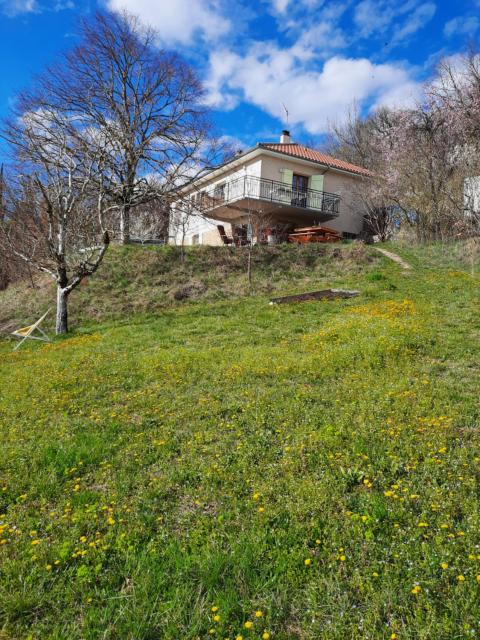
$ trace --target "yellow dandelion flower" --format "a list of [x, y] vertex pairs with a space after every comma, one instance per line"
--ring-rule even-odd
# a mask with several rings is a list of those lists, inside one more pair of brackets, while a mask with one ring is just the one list
[[418, 585], [416, 585], [412, 588], [411, 593], [415, 595], [416, 595], [420, 593], [421, 591], [421, 587]]
[[457, 577], [457, 581], [462, 582], [466, 581], [465, 580], [465, 576], [463, 575], [458, 575]]
[[247, 629], [251, 629], [253, 626], [253, 622], [251, 621], [246, 621], [244, 625], [245, 628]]
[[215, 613], [219, 610], [219, 607], [217, 606], [212, 606], [211, 609], [212, 612]]
[[345, 555], [341, 555], [340, 557], [339, 555], [339, 559], [341, 562], [345, 562], [346, 561], [346, 557]]
[[31, 545], [35, 545], [34, 546], [39, 544], [40, 542], [40, 540], [36, 539], [37, 540], [32, 540], [31, 543]]
[[444, 562], [441, 563], [441, 568], [444, 569], [448, 569], [449, 566], [448, 563]]
[[259, 513], [263, 513], [264, 511], [264, 507], [259, 507], [258, 510]]
[[269, 632], [265, 631], [262, 635], [262, 640], [269, 640], [270, 638], [271, 637]]
[[222, 617], [218, 614], [216, 614], [213, 618], [214, 621], [216, 622], [220, 622], [221, 618]]
[[257, 610], [256, 612], [255, 610], [255, 617], [257, 618], [261, 618], [263, 616], [263, 612], [261, 610]]
[[304, 565], [306, 566], [310, 566], [312, 561], [311, 560], [310, 558], [306, 558], [304, 561]]
[[51, 564], [47, 564], [45, 568], [46, 568], [47, 571], [51, 571], [52, 570], [52, 566]]

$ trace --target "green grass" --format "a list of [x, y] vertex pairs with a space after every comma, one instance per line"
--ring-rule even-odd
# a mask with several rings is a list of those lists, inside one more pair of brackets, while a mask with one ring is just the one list
[[[359, 260], [356, 267], [329, 254], [309, 269], [277, 270], [277, 280], [262, 266], [258, 295], [226, 298], [226, 293], [157, 308], [148, 315], [121, 316], [113, 302], [104, 302], [103, 324], [92, 323], [68, 337], [45, 346], [33, 344], [13, 354], [9, 342], [0, 343], [0, 411], [2, 446], [0, 462], [0, 637], [7, 639], [117, 640], [258, 639], [266, 632], [274, 640], [309, 639], [465, 639], [480, 636], [480, 448], [478, 390], [479, 278], [462, 259], [435, 248], [399, 251], [416, 266], [408, 275], [384, 257]], [[286, 292], [327, 285], [361, 289], [361, 296], [350, 300], [269, 306], [267, 292], [278, 281]]]
[[[322, 282], [328, 287], [332, 278], [347, 278], [375, 266], [379, 257], [357, 243], [328, 246], [309, 245], [305, 246], [282, 245], [274, 247], [254, 247], [252, 258], [252, 286], [247, 281], [247, 250], [223, 247], [196, 247], [187, 249], [183, 258], [180, 247], [163, 247], [113, 246], [107, 254], [98, 272], [92, 277], [86, 280], [75, 290], [70, 299], [71, 325], [75, 328], [92, 321], [123, 321], [137, 315], [155, 314], [190, 301], [210, 302], [252, 295], [265, 295], [315, 286]], [[53, 283], [47, 276], [35, 276], [33, 288], [29, 282], [13, 286], [0, 294], [0, 332], [6, 333], [40, 315], [49, 307], [54, 306], [55, 293]], [[48, 320], [50, 327], [54, 326], [53, 313]]]

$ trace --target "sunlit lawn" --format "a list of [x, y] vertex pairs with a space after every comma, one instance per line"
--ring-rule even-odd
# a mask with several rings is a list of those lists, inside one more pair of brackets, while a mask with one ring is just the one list
[[386, 260], [362, 276], [339, 277], [330, 284], [359, 288], [362, 296], [346, 301], [270, 306], [266, 297], [179, 306], [155, 317], [134, 317], [128, 322], [96, 325], [46, 346], [32, 344], [13, 354], [9, 342], [0, 345], [0, 639], [223, 639], [463, 639], [480, 636], [480, 439], [478, 419], [479, 359], [479, 276], [436, 260], [434, 269], [418, 252], [413, 273], [406, 275]]

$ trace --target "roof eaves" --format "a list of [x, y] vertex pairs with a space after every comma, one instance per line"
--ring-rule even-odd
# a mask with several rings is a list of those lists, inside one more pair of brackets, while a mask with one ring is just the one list
[[272, 149], [271, 147], [273, 143], [259, 143], [258, 146], [265, 150], [282, 155], [285, 155], [300, 160], [313, 163], [322, 166], [351, 174], [362, 176], [369, 176], [374, 175], [366, 169], [358, 166], [358, 170], [346, 168], [333, 163], [324, 162], [310, 158], [304, 158], [298, 154], [290, 153], [286, 151], [277, 149]]

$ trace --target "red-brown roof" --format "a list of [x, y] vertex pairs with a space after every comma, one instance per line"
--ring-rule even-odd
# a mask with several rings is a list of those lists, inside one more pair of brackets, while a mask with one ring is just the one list
[[295, 143], [261, 143], [257, 146], [276, 152], [310, 161], [319, 163], [326, 166], [342, 170], [361, 175], [373, 175], [370, 171], [364, 168], [336, 158], [311, 148]]

